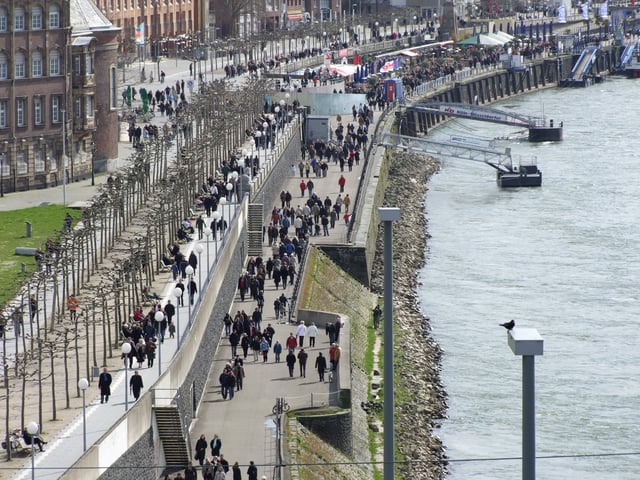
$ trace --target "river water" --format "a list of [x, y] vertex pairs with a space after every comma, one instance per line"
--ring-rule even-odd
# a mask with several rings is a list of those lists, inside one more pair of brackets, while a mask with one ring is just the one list
[[[544, 339], [544, 356], [536, 358], [536, 399], [537, 457], [537, 469], [537, 479], [623, 480], [640, 479], [640, 456], [583, 456], [638, 452], [640, 409], [638, 322], [640, 290], [640, 163], [635, 122], [640, 108], [640, 81], [614, 79], [585, 89], [550, 89], [496, 104], [498, 108], [564, 121], [564, 142], [553, 144], [498, 142], [499, 149], [510, 145], [515, 153], [536, 157], [543, 174], [542, 188], [502, 190], [496, 186], [494, 170], [486, 165], [455, 159], [444, 159], [443, 170], [430, 181], [426, 207], [430, 235], [426, 265], [420, 273], [420, 296], [424, 313], [430, 317], [434, 336], [443, 349], [443, 380], [448, 393], [449, 415], [439, 431], [450, 459], [450, 480], [521, 478], [521, 460], [498, 460], [521, 455], [521, 361], [508, 348], [506, 331], [497, 325], [515, 318], [517, 325], [535, 327]], [[431, 135], [446, 139], [452, 134], [486, 138], [504, 137], [511, 129], [505, 126], [455, 119]]]

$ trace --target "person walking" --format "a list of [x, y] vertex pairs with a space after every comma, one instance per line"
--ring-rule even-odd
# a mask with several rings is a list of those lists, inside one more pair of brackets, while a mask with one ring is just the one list
[[254, 461], [250, 461], [250, 464], [247, 470], [248, 480], [258, 480], [258, 473], [257, 468], [255, 465]]
[[297, 356], [300, 370], [300, 376], [304, 378], [306, 378], [306, 363], [308, 358], [308, 354], [305, 352], [304, 348], [301, 348], [301, 349]]
[[204, 463], [206, 454], [206, 450], [208, 445], [204, 434], [202, 434], [196, 443], [195, 448], [196, 453], [195, 458], [199, 463], [201, 467]]
[[143, 387], [143, 381], [137, 369], [130, 379], [129, 386], [135, 400], [137, 401], [140, 396], [141, 390]]
[[304, 321], [302, 320], [301, 319], [298, 326], [296, 331], [296, 335], [298, 339], [298, 344], [301, 349], [304, 345], [304, 339], [306, 335], [307, 331], [307, 328]]
[[296, 364], [296, 357], [294, 353], [290, 350], [286, 358], [286, 362], [288, 367], [290, 377], [293, 377], [295, 362]]
[[286, 346], [289, 352], [289, 353], [293, 353], [297, 347], [297, 342], [296, 338], [292, 332], [291, 332], [286, 342]]
[[378, 330], [380, 326], [380, 322], [382, 315], [382, 311], [379, 305], [376, 305], [374, 309], [373, 310], [373, 321], [374, 329]]
[[239, 463], [237, 460], [232, 467], [233, 480], [242, 480], [242, 476], [240, 468]]
[[102, 403], [108, 402], [109, 398], [111, 394], [110, 390], [110, 386], [112, 382], [112, 377], [107, 368], [105, 367], [99, 377], [99, 381], [98, 386], [100, 390], [101, 402]]
[[221, 439], [219, 438], [218, 434], [214, 434], [213, 438], [210, 443], [211, 453], [212, 451], [212, 457], [218, 457], [220, 456], [220, 452], [222, 445]]
[[318, 328], [313, 321], [309, 327], [307, 327], [307, 335], [309, 339], [309, 347], [315, 347], [315, 342], [318, 332]]
[[194, 305], [194, 301], [195, 295], [196, 294], [198, 290], [196, 281], [192, 278], [191, 279], [188, 285], [189, 297], [190, 305]]
[[67, 307], [70, 313], [70, 317], [73, 322], [76, 319], [77, 311], [79, 305], [79, 301], [78, 300], [73, 293], [68, 298], [67, 303]]
[[276, 341], [273, 347], [273, 351], [275, 356], [275, 363], [279, 363], [280, 361], [280, 356], [282, 352], [282, 344], [279, 343], [279, 341]]
[[260, 350], [262, 354], [263, 358], [263, 363], [267, 363], [268, 359], [268, 355], [270, 348], [269, 343], [267, 339], [263, 337], [261, 341], [260, 342]]
[[324, 376], [327, 366], [326, 359], [323, 355], [322, 352], [319, 352], [315, 362], [315, 367], [318, 373], [320, 382], [324, 382]]
[[342, 175], [340, 175], [338, 182], [338, 184], [340, 188], [340, 193], [343, 193], [346, 182], [346, 178]]

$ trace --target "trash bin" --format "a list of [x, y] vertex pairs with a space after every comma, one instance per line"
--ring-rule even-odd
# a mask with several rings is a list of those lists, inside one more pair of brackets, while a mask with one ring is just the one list
[[94, 378], [98, 378], [100, 374], [100, 368], [97, 366], [92, 366], [91, 369], [92, 373], [92, 377]]

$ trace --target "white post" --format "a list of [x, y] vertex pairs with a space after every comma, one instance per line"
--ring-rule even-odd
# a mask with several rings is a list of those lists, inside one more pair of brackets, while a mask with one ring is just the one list
[[66, 183], [67, 183], [66, 179], [67, 175], [66, 170], [67, 165], [66, 164], [66, 109], [61, 109], [62, 117], [63, 128], [62, 141], [62, 146], [63, 150], [62, 155], [62, 164], [63, 186], [63, 205], [65, 208], [67, 204], [66, 193]]
[[86, 452], [87, 447], [86, 446], [86, 390], [90, 384], [86, 378], [81, 378], [78, 382], [78, 386], [82, 393], [83, 407], [82, 405], [83, 419], [83, 452]]

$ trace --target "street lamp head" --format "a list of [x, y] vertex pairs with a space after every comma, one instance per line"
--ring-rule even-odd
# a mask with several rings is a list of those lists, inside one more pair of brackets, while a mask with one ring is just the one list
[[260, 138], [262, 136], [262, 132], [261, 131], [257, 131], [255, 134], [256, 139], [257, 138]]
[[124, 355], [128, 355], [131, 352], [132, 348], [130, 343], [126, 342], [121, 345], [121, 351]]
[[[289, 93], [285, 93], [285, 98], [288, 99], [290, 98], [290, 94]], [[281, 105], [284, 105], [286, 102], [283, 100], [280, 101]]]
[[[207, 226], [204, 230], [204, 233], [207, 238], [211, 235], [212, 231], [210, 227]], [[217, 212], [213, 212], [212, 216], [215, 221], [217, 213], [219, 217], [219, 213]]]
[[203, 252], [204, 248], [202, 245], [203, 244], [198, 243], [194, 248], [194, 251], [195, 249], [196, 253], [201, 254]]
[[[213, 220], [217, 221], [220, 220], [221, 216], [220, 212], [216, 211], [215, 210], [212, 214], [212, 216]], [[209, 234], [211, 234], [211, 230], [209, 227]]]
[[183, 293], [182, 289], [181, 289], [177, 287], [173, 289], [173, 296], [177, 299], [181, 297], [182, 297]]
[[229, 193], [230, 192], [233, 190], [233, 186], [230, 182], [226, 184], [226, 189]]
[[185, 273], [189, 276], [193, 275], [194, 273], [194, 268], [190, 265], [188, 265], [185, 269]]
[[[227, 201], [225, 197], [221, 197], [219, 201], [220, 205], [224, 205], [228, 202]], [[214, 216], [216, 212], [217, 213], [216, 211], [214, 214]]]
[[279, 113], [280, 111], [280, 107], [278, 106], [277, 105], [274, 109], [275, 113]]
[[163, 321], [165, 316], [163, 312], [161, 311], [157, 311], [154, 315], [154, 319], [156, 322], [160, 322]]
[[78, 382], [78, 388], [83, 391], [84, 391], [88, 388], [89, 384], [88, 380], [85, 378], [81, 378]]
[[39, 424], [35, 422], [31, 421], [33, 422], [29, 422], [26, 428], [28, 433], [33, 436], [33, 435], [37, 435], [39, 431]]

